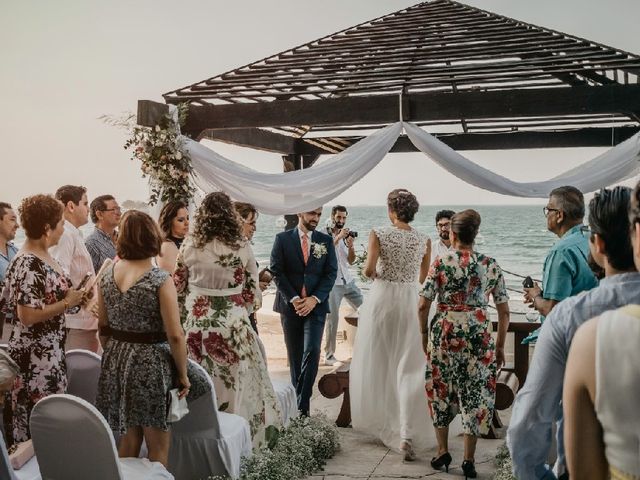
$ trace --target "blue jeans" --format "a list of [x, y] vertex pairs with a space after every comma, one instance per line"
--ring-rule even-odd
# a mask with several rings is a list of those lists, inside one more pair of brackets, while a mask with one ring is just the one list
[[329, 297], [329, 303], [330, 313], [327, 314], [325, 332], [324, 349], [325, 359], [334, 358], [336, 347], [336, 343], [337, 329], [339, 321], [339, 312], [342, 299], [345, 298], [351, 306], [355, 309], [359, 308], [363, 302], [363, 297], [361, 291], [356, 285], [355, 280], [345, 285], [334, 285]]
[[281, 315], [281, 319], [290, 367], [291, 381], [296, 389], [299, 409], [301, 413], [309, 415], [310, 399], [318, 370], [321, 343], [325, 320], [325, 315], [314, 315], [313, 313], [306, 317]]

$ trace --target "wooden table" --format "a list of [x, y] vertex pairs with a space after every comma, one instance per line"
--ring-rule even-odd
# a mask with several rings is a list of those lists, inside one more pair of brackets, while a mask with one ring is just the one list
[[[351, 419], [349, 388], [349, 362], [323, 376], [319, 381], [318, 387], [321, 394], [327, 398], [336, 398], [343, 394], [343, 400], [340, 412], [336, 422], [339, 427], [346, 427], [350, 425]], [[518, 379], [520, 388], [522, 388], [527, 376], [529, 365], [529, 345], [522, 345], [522, 340], [541, 325], [537, 322], [519, 321], [513, 321], [509, 323], [508, 333], [514, 333], [514, 362], [512, 366], [504, 366], [503, 371], [513, 371]], [[345, 316], [345, 321], [356, 328], [358, 324], [358, 312]], [[497, 331], [498, 320], [492, 320], [493, 331]], [[500, 422], [498, 417], [496, 422]]]

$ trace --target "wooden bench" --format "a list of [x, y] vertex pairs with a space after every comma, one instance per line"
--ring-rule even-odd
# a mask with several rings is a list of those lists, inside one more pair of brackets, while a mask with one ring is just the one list
[[[521, 322], [510, 322], [508, 332], [514, 334], [514, 364], [505, 366], [498, 377], [496, 385], [496, 400], [495, 405], [496, 409], [489, 434], [484, 438], [498, 438], [495, 429], [503, 427], [497, 411], [509, 408], [512, 405], [518, 390], [525, 382], [529, 366], [529, 350], [528, 345], [522, 345], [522, 340], [540, 325], [539, 323]], [[348, 427], [351, 422], [349, 387], [349, 376], [350, 362], [346, 362], [331, 372], [321, 377], [318, 384], [318, 389], [324, 397], [332, 399], [343, 395], [342, 405], [335, 425], [341, 427]], [[358, 314], [354, 313], [345, 317], [345, 321], [350, 325], [357, 327], [358, 321]], [[497, 331], [498, 324], [497, 320], [492, 320], [493, 331]]]

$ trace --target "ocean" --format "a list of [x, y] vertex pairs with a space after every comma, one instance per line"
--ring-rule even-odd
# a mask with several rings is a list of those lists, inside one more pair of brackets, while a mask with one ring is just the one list
[[[435, 227], [435, 213], [442, 209], [462, 210], [466, 208], [474, 208], [481, 214], [482, 222], [476, 244], [476, 250], [495, 258], [503, 269], [522, 275], [529, 275], [536, 279], [540, 279], [545, 256], [557, 237], [546, 229], [546, 221], [542, 211], [543, 204], [532, 206], [515, 206], [511, 205], [489, 206], [422, 206], [417, 214], [412, 226], [431, 237], [434, 242], [438, 239]], [[347, 227], [359, 233], [355, 242], [356, 252], [360, 253], [366, 248], [369, 232], [372, 227], [389, 225], [386, 206], [347, 206], [349, 213]], [[261, 214], [258, 219], [257, 230], [253, 240], [254, 253], [261, 267], [268, 266], [270, 253], [275, 234], [281, 231], [281, 217]], [[505, 273], [507, 287], [516, 290], [522, 290], [522, 279]], [[510, 291], [512, 311], [524, 311], [520, 294]], [[330, 208], [325, 208], [320, 223], [323, 229], [330, 216]], [[81, 227], [86, 237], [91, 231], [92, 224]], [[21, 229], [16, 239], [16, 244], [21, 244], [24, 238]], [[367, 291], [367, 284], [360, 282], [362, 288]]]

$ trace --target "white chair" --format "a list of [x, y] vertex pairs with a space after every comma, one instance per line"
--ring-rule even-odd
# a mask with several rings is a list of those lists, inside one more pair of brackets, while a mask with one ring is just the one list
[[11, 466], [5, 442], [1, 432], [0, 434], [0, 479], [7, 480], [41, 480], [41, 477], [38, 464], [35, 457], [32, 458], [24, 465], [19, 470], [15, 471]]
[[72, 395], [56, 394], [42, 399], [35, 406], [30, 417], [30, 426], [32, 438], [42, 477], [47, 480], [72, 480], [76, 479], [107, 480], [132, 480], [171, 479], [175, 478], [160, 463], [138, 458], [118, 458], [111, 430], [100, 412], [88, 402]]
[[95, 353], [87, 350], [78, 349], [68, 351], [65, 355], [66, 361], [68, 385], [66, 393], [79, 397], [94, 405], [95, 405], [99, 379], [101, 371], [101, 357]]
[[285, 427], [289, 424], [290, 420], [298, 416], [297, 396], [295, 388], [289, 380], [280, 380], [271, 378], [272, 383], [282, 415], [283, 423]]
[[189, 359], [189, 362], [207, 379], [212, 390], [189, 403], [189, 413], [179, 421], [171, 425], [171, 441], [169, 455], [169, 469], [177, 480], [188, 480], [206, 478], [211, 475], [227, 475], [233, 478], [239, 478], [241, 458], [250, 456], [252, 452], [252, 441], [248, 422], [240, 416], [222, 412], [218, 413], [214, 386], [208, 373], [198, 364]]

